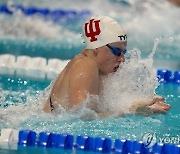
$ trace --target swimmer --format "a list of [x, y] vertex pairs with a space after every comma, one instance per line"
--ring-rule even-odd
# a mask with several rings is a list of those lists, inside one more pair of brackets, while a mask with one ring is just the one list
[[[45, 112], [50, 113], [59, 108], [59, 106], [63, 107], [66, 111], [74, 107], [73, 106], [81, 104], [87, 97], [87, 93], [95, 95], [99, 95], [103, 89], [102, 80], [101, 81], [102, 76], [107, 75], [110, 73], [116, 72], [119, 67], [125, 60], [125, 56], [127, 44], [127, 36], [125, 32], [121, 26], [113, 19], [109, 17], [105, 16], [97, 16], [93, 17], [84, 24], [83, 29], [83, 33], [86, 45], [86, 48], [82, 50], [82, 52], [76, 56], [68, 63], [64, 69], [60, 74], [56, 80], [53, 87], [49, 97], [46, 102], [43, 109]], [[171, 108], [169, 105], [164, 103], [164, 98], [155, 97], [153, 100], [141, 101], [133, 103], [129, 110], [133, 111], [144, 110], [142, 111], [162, 112], [164, 113]], [[104, 117], [114, 114], [112, 113], [99, 113], [96, 109], [95, 102], [91, 102], [94, 110], [96, 111], [99, 116]]]

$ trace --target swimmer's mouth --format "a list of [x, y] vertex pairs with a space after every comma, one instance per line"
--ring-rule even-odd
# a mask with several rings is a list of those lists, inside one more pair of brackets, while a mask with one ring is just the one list
[[120, 65], [116, 66], [115, 66], [113, 71], [116, 72], [118, 70], [119, 66]]

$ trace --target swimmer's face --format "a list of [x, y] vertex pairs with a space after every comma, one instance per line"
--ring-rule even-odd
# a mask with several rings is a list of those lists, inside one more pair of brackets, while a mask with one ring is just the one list
[[[114, 72], [116, 72], [122, 62], [125, 62], [124, 52], [122, 51], [125, 51], [127, 44], [127, 42], [116, 42], [114, 43], [109, 43], [108, 46], [104, 46], [98, 49], [99, 51], [100, 49], [99, 54], [99, 68], [101, 72], [101, 73], [106, 74]], [[113, 53], [111, 46], [112, 47], [116, 47], [116, 49], [120, 48], [119, 52], [118, 50]]]

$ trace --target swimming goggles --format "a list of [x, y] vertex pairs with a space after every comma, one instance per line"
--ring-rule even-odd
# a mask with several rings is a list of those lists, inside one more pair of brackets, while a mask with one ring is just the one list
[[121, 56], [122, 52], [124, 54], [126, 54], [127, 50], [126, 49], [122, 50], [121, 48], [115, 46], [111, 46], [108, 44], [105, 45], [111, 50], [111, 52], [116, 56]]

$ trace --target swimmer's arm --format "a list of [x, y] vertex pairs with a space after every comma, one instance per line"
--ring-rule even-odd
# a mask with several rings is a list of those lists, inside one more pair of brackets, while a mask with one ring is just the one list
[[70, 97], [71, 105], [77, 105], [84, 101], [86, 99], [87, 95], [87, 93], [91, 94], [98, 95], [98, 90], [99, 86], [98, 79], [98, 72], [96, 66], [90, 63], [80, 63], [79, 66], [77, 66], [78, 69], [74, 71], [72, 75], [72, 79], [70, 85]]

